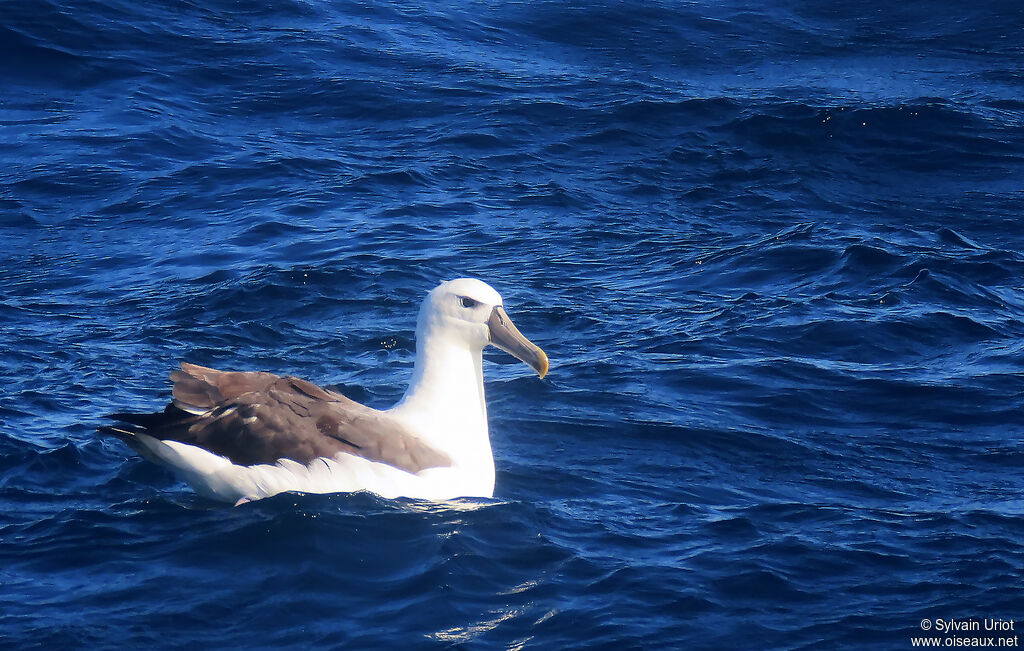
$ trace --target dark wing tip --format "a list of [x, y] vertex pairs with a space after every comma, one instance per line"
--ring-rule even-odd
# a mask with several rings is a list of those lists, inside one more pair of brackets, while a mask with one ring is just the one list
[[115, 437], [120, 440], [138, 453], [145, 456], [143, 448], [136, 435], [142, 432], [119, 426], [98, 426], [97, 431], [104, 435]]
[[96, 428], [97, 431], [102, 434], [119, 438], [124, 439], [134, 436], [137, 432], [116, 426], [104, 425]]

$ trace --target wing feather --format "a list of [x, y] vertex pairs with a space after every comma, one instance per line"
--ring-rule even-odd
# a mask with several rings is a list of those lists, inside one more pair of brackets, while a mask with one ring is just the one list
[[319, 457], [331, 458], [341, 452], [388, 464], [411, 473], [417, 473], [427, 468], [451, 466], [451, 459], [443, 452], [431, 446], [385, 413], [362, 405], [342, 395], [302, 379], [263, 372], [227, 372], [182, 362], [181, 369], [172, 372], [173, 402], [160, 414], [117, 414], [113, 417], [135, 428], [108, 428], [104, 430], [124, 438], [132, 433], [144, 433], [161, 440], [173, 440], [201, 447], [241, 465], [273, 464], [283, 459], [306, 464]]

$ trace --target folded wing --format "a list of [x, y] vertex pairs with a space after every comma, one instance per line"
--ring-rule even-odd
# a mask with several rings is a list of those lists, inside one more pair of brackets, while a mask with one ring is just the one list
[[262, 372], [227, 372], [184, 363], [170, 375], [173, 383], [173, 402], [162, 412], [151, 414], [115, 414], [111, 417], [127, 424], [100, 428], [104, 432], [118, 436], [130, 444], [136, 434], [146, 434], [161, 440], [171, 440], [197, 446], [224, 457], [239, 465], [272, 464], [283, 458], [307, 464], [319, 457], [331, 458], [341, 453], [354, 455], [416, 473], [428, 468], [451, 466], [450, 458], [418, 437], [400, 422], [383, 412], [366, 407], [342, 395], [298, 378]]

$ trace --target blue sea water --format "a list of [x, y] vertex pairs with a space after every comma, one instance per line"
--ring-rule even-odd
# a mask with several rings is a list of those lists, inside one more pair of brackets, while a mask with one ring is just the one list
[[[4, 0], [0, 8], [0, 637], [3, 648], [484, 648], [905, 649], [936, 620], [1024, 619], [1024, 9], [1016, 2], [811, 1], [442, 3], [185, 0]], [[400, 396], [411, 373], [416, 306], [439, 280], [466, 275], [481, 277], [503, 292], [510, 315], [553, 361], [547, 380], [495, 350], [484, 361], [491, 431], [498, 472], [495, 499], [434, 503], [357, 495], [284, 495], [234, 508], [207, 501], [94, 428], [113, 410], [161, 408], [170, 394], [167, 375], [181, 359], [225, 369], [285, 372], [339, 387], [353, 398], [383, 408]]]

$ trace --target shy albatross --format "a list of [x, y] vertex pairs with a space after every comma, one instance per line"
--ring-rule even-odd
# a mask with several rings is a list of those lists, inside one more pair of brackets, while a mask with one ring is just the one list
[[143, 457], [170, 468], [200, 494], [225, 502], [241, 503], [288, 491], [315, 493], [370, 491], [386, 498], [407, 497], [440, 500], [462, 497], [492, 497], [495, 471], [488, 430], [482, 371], [482, 350], [492, 344], [529, 364], [542, 379], [550, 367], [546, 354], [519, 332], [505, 311], [501, 295], [481, 280], [465, 278], [442, 283], [428, 294], [419, 311], [416, 334], [416, 357], [412, 380], [400, 402], [385, 411], [369, 408], [333, 391], [298, 378], [262, 372], [227, 372], [186, 363], [171, 373], [173, 400], [161, 413], [113, 413], [117, 424], [98, 428], [101, 432], [119, 437]]

